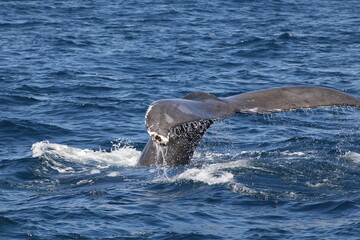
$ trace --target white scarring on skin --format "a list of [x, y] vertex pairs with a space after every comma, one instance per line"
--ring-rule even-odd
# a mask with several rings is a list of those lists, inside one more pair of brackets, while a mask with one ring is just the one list
[[145, 115], [145, 123], [146, 121], [147, 117], [152, 108], [157, 104], [155, 103], [149, 106]]
[[[152, 125], [148, 127], [147, 130], [149, 134], [156, 143], [163, 146], [167, 145], [169, 140], [169, 136], [166, 137], [159, 134], [151, 130], [153, 127], [153, 125]], [[150, 105], [147, 110], [145, 117], [145, 123], [146, 125], [148, 115], [152, 109], [156, 104], [155, 102], [154, 104]], [[165, 119], [168, 123], [172, 123], [174, 120], [167, 114], [165, 114]]]
[[170, 124], [174, 122], [174, 119], [167, 114], [165, 112], [164, 116], [165, 114], [165, 121]]
[[259, 108], [258, 107], [254, 107], [256, 108], [248, 109], [248, 113], [249, 112], [257, 113]]
[[[148, 130], [148, 132], [149, 134], [156, 143], [162, 146], [166, 146], [168, 144], [169, 140], [169, 136], [167, 137], [160, 135], [155, 132], [153, 132]], [[169, 132], [168, 136], [170, 134]]]
[[179, 106], [178, 109], [182, 112], [186, 114], [190, 114], [189, 115], [194, 113], [188, 109], [187, 108], [183, 106]]

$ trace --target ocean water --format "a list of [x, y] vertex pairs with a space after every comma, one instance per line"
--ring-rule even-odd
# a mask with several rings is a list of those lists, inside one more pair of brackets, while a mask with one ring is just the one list
[[360, 109], [343, 107], [296, 111], [269, 115], [238, 115], [214, 124], [206, 134], [188, 166], [168, 167], [136, 167], [136, 163], [149, 137], [144, 126], [144, 116], [148, 106], [154, 101], [165, 98], [180, 98], [192, 92], [203, 91], [223, 97], [266, 88], [293, 85], [311, 85], [335, 88], [360, 98], [360, 2], [331, 0], [317, 1], [302, 0], [208, 1], [204, 0], [82, 1], [9, 1], [0, 1], [0, 239], [268, 239], [360, 239]]

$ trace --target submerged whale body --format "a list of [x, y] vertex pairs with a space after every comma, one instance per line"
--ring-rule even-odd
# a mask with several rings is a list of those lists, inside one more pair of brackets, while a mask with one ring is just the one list
[[223, 98], [219, 98], [211, 94], [202, 92], [198, 92], [190, 94], [181, 99], [166, 99], [157, 101], [150, 105], [145, 116], [145, 123], [148, 132], [151, 136], [146, 145], [139, 160], [138, 165], [143, 166], [147, 166], [155, 164], [163, 164], [171, 166], [188, 164], [194, 152], [202, 137], [206, 131], [214, 121], [223, 119], [231, 116], [236, 113], [255, 114], [263, 114], [309, 108], [339, 106], [360, 106], [360, 100], [342, 92], [328, 88], [307, 86], [274, 88], [247, 93]]

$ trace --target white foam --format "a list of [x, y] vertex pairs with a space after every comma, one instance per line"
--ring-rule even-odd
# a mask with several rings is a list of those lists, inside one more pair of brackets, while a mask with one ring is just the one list
[[[133, 148], [128, 146], [116, 148], [110, 152], [106, 152], [101, 150], [95, 151], [87, 149], [82, 149], [70, 147], [65, 145], [50, 143], [46, 141], [41, 141], [43, 142], [38, 142], [32, 145], [32, 156], [35, 157], [50, 160], [52, 164], [52, 168], [56, 167], [59, 172], [67, 172], [71, 171], [71, 168], [63, 168], [63, 166], [58, 160], [62, 160], [70, 162], [74, 162], [84, 164], [93, 164], [100, 165], [99, 167], [105, 168], [109, 166], [135, 166], [137, 163], [140, 156], [141, 152]], [[98, 172], [92, 172], [94, 174]]]
[[343, 157], [347, 159], [349, 159], [356, 163], [359, 163], [360, 165], [360, 154], [355, 152], [349, 152], [345, 153]]
[[76, 183], [76, 185], [81, 185], [92, 184], [95, 182], [93, 180], [89, 180], [85, 179], [86, 180], [81, 180]]
[[120, 176], [120, 173], [118, 172], [110, 172], [107, 176], [111, 177], [115, 177]]
[[304, 156], [308, 154], [305, 152], [295, 152], [285, 151], [280, 153], [283, 155], [290, 156]]
[[338, 186], [333, 184], [327, 179], [323, 179], [322, 182], [315, 183], [307, 182], [306, 181], [306, 186], [313, 188], [335, 188]]
[[210, 169], [201, 169], [191, 168], [193, 169], [189, 169], [176, 177], [177, 180], [185, 179], [187, 180], [191, 180], [199, 182], [203, 182], [209, 185], [218, 184], [229, 182], [233, 179], [233, 174], [229, 172], [223, 171], [214, 171]]
[[91, 170], [90, 174], [99, 174], [100, 172], [100, 170], [96, 169], [92, 169], [94, 170]]
[[222, 163], [218, 163], [206, 165], [198, 168], [196, 167], [191, 168], [176, 176], [171, 178], [164, 178], [157, 180], [160, 181], [170, 182], [187, 181], [191, 181], [204, 183], [208, 185], [223, 184], [227, 184], [233, 192], [248, 195], [257, 195], [259, 194], [265, 198], [266, 194], [262, 192], [259, 192], [248, 187], [241, 183], [236, 182], [234, 176], [231, 172], [232, 169], [243, 168], [257, 168], [251, 166], [247, 160], [239, 160], [230, 162]]
[[266, 152], [270, 154], [280, 154], [286, 156], [305, 156], [310, 154], [314, 152], [310, 151], [304, 152], [297, 152], [285, 151], [281, 152], [275, 151], [271, 152], [263, 151], [241, 151], [240, 154], [243, 155], [250, 155], [257, 154], [266, 153]]
[[171, 182], [182, 180], [190, 180], [198, 182], [202, 182], [208, 184], [208, 185], [228, 183], [233, 181], [233, 177], [234, 177], [232, 173], [225, 170], [228, 169], [237, 168], [241, 167], [245, 167], [248, 165], [246, 160], [240, 160], [232, 162], [225, 163], [221, 163], [206, 165], [200, 168], [196, 168], [196, 167], [188, 169], [184, 172], [174, 177], [168, 179], [168, 181], [173, 181]]
[[236, 193], [238, 193], [250, 195], [254, 195], [259, 193], [259, 192], [248, 187], [243, 184], [239, 183], [232, 183], [229, 185], [232, 191]]

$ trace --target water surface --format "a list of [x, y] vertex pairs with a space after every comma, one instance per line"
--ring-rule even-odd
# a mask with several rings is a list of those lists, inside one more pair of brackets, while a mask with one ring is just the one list
[[0, 235], [2, 239], [358, 239], [360, 226], [360, 158], [359, 109], [337, 108], [306, 110], [262, 116], [239, 115], [216, 124], [208, 131], [189, 166], [169, 167], [135, 167], [136, 163], [148, 138], [144, 123], [145, 110], [153, 101], [164, 98], [180, 98], [193, 91], [206, 91], [221, 97], [272, 87], [295, 85], [325, 86], [345, 91], [360, 98], [359, 70], [360, 48], [359, 20], [360, 6], [358, 1], [218, 1], [93, 1], [4, 1], [0, 2], [0, 133]]

